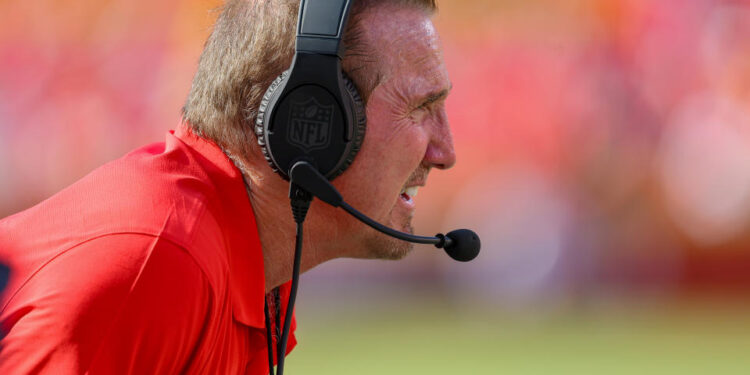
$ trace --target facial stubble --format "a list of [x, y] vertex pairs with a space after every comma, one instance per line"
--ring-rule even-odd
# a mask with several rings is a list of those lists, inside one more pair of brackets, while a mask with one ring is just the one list
[[[408, 255], [414, 247], [413, 243], [394, 238], [376, 231], [372, 229], [370, 234], [365, 241], [365, 246], [370, 257], [374, 259], [393, 260], [398, 260], [402, 259]], [[411, 224], [412, 218], [411, 214], [402, 221], [396, 228], [402, 228], [407, 233], [413, 234], [413, 228]], [[392, 218], [393, 208], [390, 213]]]

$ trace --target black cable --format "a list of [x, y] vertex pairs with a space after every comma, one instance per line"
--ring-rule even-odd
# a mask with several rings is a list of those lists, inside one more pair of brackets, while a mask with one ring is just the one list
[[267, 337], [267, 346], [269, 366], [269, 375], [274, 375], [273, 350], [273, 341], [272, 336], [271, 323], [269, 314], [268, 301], [268, 297], [265, 298], [264, 309], [265, 321]]
[[292, 317], [299, 281], [299, 272], [301, 260], [301, 253], [303, 238], [303, 222], [297, 222], [296, 240], [293, 270], [292, 283], [288, 302], [284, 319], [284, 326], [282, 335], [277, 353], [278, 358], [276, 375], [283, 375], [284, 363], [286, 349], [291, 323]]
[[[274, 331], [274, 336], [277, 342], [277, 346], [281, 336], [281, 306], [280, 287], [277, 287], [272, 290], [273, 303], [274, 309], [275, 324]], [[278, 347], [276, 352], [278, 354]]]

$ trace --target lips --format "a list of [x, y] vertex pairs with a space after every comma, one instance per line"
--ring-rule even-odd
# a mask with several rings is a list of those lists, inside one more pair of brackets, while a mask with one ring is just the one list
[[429, 172], [429, 168], [420, 167], [413, 173], [403, 186], [401, 190], [399, 195], [402, 202], [406, 203], [409, 208], [414, 209], [414, 203], [413, 199], [418, 195], [418, 190], [426, 184], [427, 176]]
[[410, 186], [412, 187], [407, 187], [402, 189], [400, 193], [400, 197], [408, 202], [411, 202], [414, 197], [416, 197], [418, 192], [419, 186]]
[[417, 196], [419, 186], [410, 186], [412, 187], [407, 187], [401, 190], [401, 194], [412, 198]]

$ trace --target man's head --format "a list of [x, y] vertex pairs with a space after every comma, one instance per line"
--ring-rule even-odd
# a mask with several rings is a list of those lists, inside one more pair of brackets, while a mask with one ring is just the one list
[[[450, 167], [455, 161], [450, 132], [444, 110], [444, 99], [451, 86], [443, 64], [437, 35], [429, 18], [436, 8], [433, 1], [402, 0], [378, 1], [355, 1], [344, 38], [345, 55], [342, 63], [344, 70], [352, 79], [366, 103], [367, 129], [361, 149], [353, 164], [334, 182], [348, 202], [376, 220], [400, 230], [410, 231], [414, 205], [407, 193], [413, 193], [413, 186], [424, 185], [429, 169]], [[286, 183], [266, 166], [256, 142], [253, 127], [260, 99], [271, 82], [290, 65], [293, 53], [298, 1], [245, 1], [229, 1], [222, 13], [206, 46], [184, 110], [185, 119], [196, 132], [213, 140], [240, 159], [252, 189], [267, 189], [279, 198], [276, 204], [287, 206]], [[314, 206], [307, 221], [325, 221], [325, 226], [347, 251], [339, 256], [399, 258], [408, 252], [410, 245], [381, 235], [329, 208]], [[274, 199], [265, 199], [267, 205]]]

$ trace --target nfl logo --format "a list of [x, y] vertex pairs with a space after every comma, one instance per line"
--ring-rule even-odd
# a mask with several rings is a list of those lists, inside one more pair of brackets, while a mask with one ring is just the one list
[[324, 106], [317, 102], [313, 97], [303, 102], [296, 102], [292, 101], [290, 111], [290, 122], [291, 126], [287, 133], [288, 141], [293, 145], [297, 146], [307, 153], [314, 150], [322, 149], [328, 146], [330, 138], [330, 132], [333, 110], [333, 105]]

